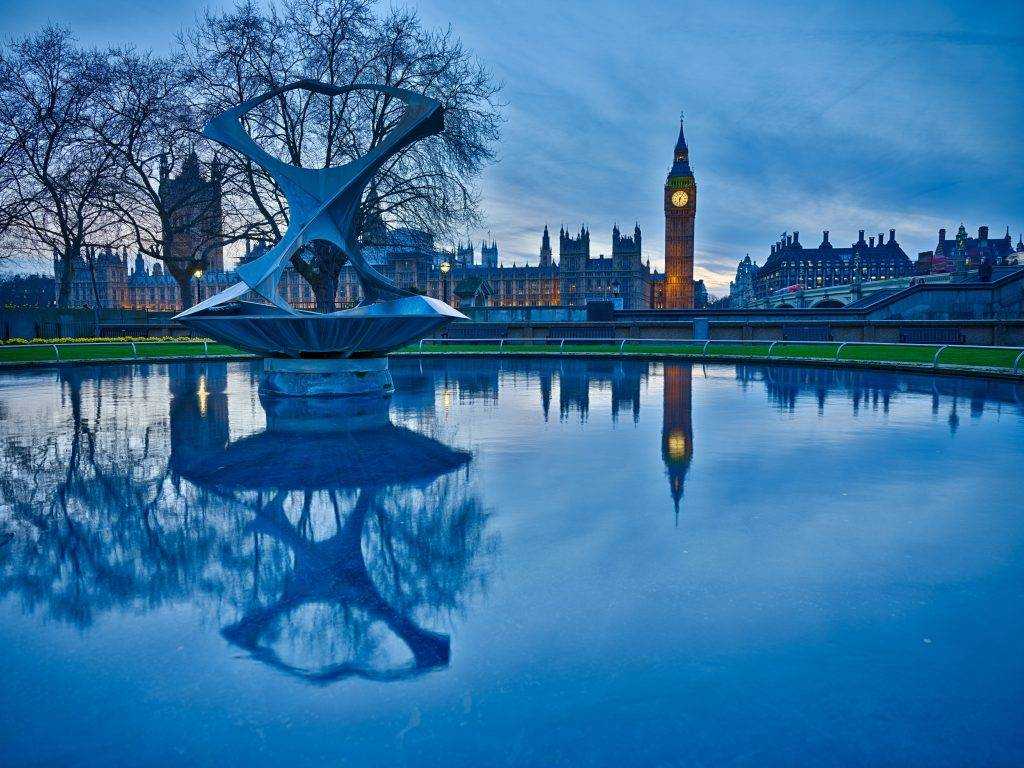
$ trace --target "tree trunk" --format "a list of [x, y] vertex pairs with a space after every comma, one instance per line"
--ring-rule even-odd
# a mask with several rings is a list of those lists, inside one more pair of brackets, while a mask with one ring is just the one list
[[98, 338], [101, 334], [100, 327], [100, 300], [96, 273], [95, 262], [90, 260], [89, 267], [93, 296], [94, 318], [94, 337]]
[[177, 283], [179, 290], [179, 304], [181, 312], [189, 308], [194, 305], [195, 290], [192, 275], [185, 273], [171, 273]]
[[326, 313], [335, 311], [337, 305], [336, 301], [338, 282], [338, 275], [320, 272], [317, 282], [313, 287], [314, 291], [317, 311]]
[[58, 308], [66, 308], [70, 301], [70, 293], [71, 285], [74, 273], [74, 262], [77, 258], [79, 254], [79, 250], [76, 248], [66, 250], [64, 258], [60, 262], [61, 266], [60, 273], [55, 276], [58, 284], [57, 303]]
[[312, 286], [317, 311], [326, 313], [335, 311], [337, 307], [337, 292], [341, 271], [347, 260], [341, 250], [332, 244], [321, 240], [317, 240], [310, 246], [306, 246], [312, 251], [312, 257], [309, 262], [305, 262], [298, 253], [292, 256], [292, 264], [296, 271]]

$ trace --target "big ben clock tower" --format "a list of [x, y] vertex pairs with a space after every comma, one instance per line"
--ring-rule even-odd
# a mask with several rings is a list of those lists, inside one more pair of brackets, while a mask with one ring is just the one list
[[665, 308], [693, 309], [694, 301], [693, 273], [694, 267], [694, 227], [697, 193], [694, 177], [688, 161], [688, 149], [684, 135], [683, 122], [681, 115], [679, 135], [674, 151], [674, 161], [664, 187], [665, 227]]

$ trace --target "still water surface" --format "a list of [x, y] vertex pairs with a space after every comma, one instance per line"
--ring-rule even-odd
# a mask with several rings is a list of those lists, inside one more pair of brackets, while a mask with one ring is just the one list
[[383, 408], [260, 402], [256, 367], [242, 363], [75, 368], [0, 376], [0, 765], [369, 765], [392, 766], [587, 765], [1011, 765], [1024, 763], [1024, 501], [1024, 390], [1009, 383], [792, 367], [700, 366], [632, 362], [449, 360], [394, 362], [397, 395]]

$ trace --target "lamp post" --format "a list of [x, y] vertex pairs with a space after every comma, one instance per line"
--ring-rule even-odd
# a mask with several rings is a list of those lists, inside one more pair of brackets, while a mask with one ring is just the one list
[[201, 268], [197, 268], [192, 272], [196, 282], [195, 295], [195, 303], [199, 303], [201, 301], [200, 292], [200, 282], [203, 274], [203, 270]]
[[448, 288], [448, 274], [451, 269], [451, 264], [445, 259], [439, 266], [442, 276], [442, 300], [446, 303], [450, 303], [448, 296], [449, 293]]

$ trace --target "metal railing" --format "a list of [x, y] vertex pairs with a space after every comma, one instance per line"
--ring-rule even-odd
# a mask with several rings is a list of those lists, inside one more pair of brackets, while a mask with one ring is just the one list
[[[415, 348], [422, 353], [425, 345], [451, 346], [468, 345], [488, 346], [497, 345], [497, 354], [507, 354], [506, 346], [552, 347], [563, 353], [567, 343], [572, 347], [589, 346], [612, 346], [615, 354], [628, 355], [627, 345], [646, 345], [660, 347], [690, 347], [695, 351], [681, 351], [677, 353], [687, 357], [706, 358], [739, 357], [769, 360], [795, 360], [845, 362], [899, 362], [929, 364], [934, 368], [941, 368], [940, 356], [948, 349], [1006, 350], [1019, 352], [1010, 366], [989, 366], [995, 368], [1009, 368], [1012, 374], [1024, 373], [1024, 349], [1019, 347], [980, 345], [963, 345], [888, 342], [880, 341], [828, 341], [715, 339], [707, 340], [640, 338], [610, 338], [595, 338], [496, 338], [462, 339], [434, 338], [421, 340]], [[892, 360], [884, 357], [872, 358], [842, 357], [843, 349], [845, 348], [893, 347], [935, 350], [929, 361], [914, 361]], [[834, 352], [823, 356], [777, 354], [786, 349], [811, 347], [834, 348]], [[715, 347], [768, 348], [763, 354], [732, 354]]]

